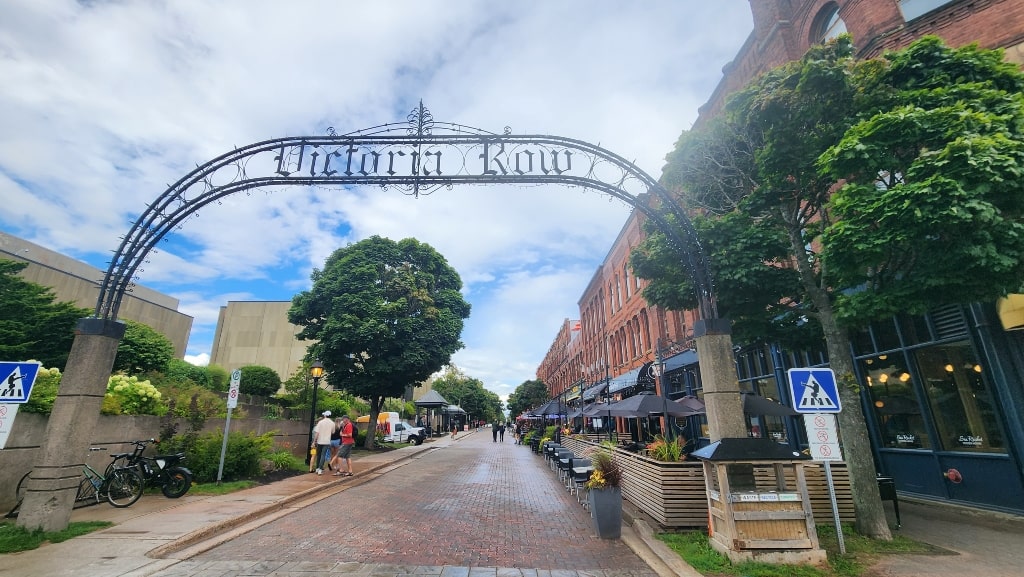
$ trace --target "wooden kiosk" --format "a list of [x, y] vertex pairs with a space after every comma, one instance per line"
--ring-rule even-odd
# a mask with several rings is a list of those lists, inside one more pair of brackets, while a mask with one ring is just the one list
[[821, 565], [827, 561], [826, 552], [819, 547], [804, 471], [804, 462], [810, 458], [786, 446], [767, 439], [753, 438], [724, 438], [693, 453], [703, 464], [709, 513], [709, 533], [711, 546], [735, 562], [753, 560], [765, 562], [790, 564], [805, 563]]

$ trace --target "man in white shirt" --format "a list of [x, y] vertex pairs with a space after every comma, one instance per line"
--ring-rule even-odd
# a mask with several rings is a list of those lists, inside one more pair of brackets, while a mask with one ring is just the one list
[[316, 448], [317, 452], [316, 471], [316, 475], [322, 475], [324, 463], [328, 462], [331, 451], [331, 436], [334, 431], [335, 425], [331, 418], [331, 411], [327, 410], [322, 413], [322, 419], [318, 421], [314, 428], [313, 435], [313, 444]]

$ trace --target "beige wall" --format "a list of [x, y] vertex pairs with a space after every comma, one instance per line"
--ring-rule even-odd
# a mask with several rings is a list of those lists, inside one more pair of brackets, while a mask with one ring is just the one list
[[219, 365], [230, 371], [246, 365], [261, 365], [274, 369], [282, 379], [286, 380], [301, 368], [307, 347], [314, 341], [299, 341], [295, 336], [302, 328], [287, 321], [287, 313], [291, 305], [291, 301], [229, 301], [226, 307], [221, 307], [209, 363]]
[[[22, 271], [21, 276], [29, 281], [51, 288], [59, 301], [70, 301], [81, 307], [94, 311], [99, 294], [99, 285], [106, 273], [85, 263], [0, 231], [0, 259], [27, 262], [28, 266]], [[167, 337], [173, 343], [176, 359], [184, 357], [193, 320], [190, 316], [178, 312], [179, 300], [140, 285], [136, 285], [130, 294], [125, 294], [118, 317], [146, 324]]]

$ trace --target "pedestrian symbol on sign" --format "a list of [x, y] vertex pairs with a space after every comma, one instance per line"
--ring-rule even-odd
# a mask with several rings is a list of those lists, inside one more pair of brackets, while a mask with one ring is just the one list
[[22, 404], [27, 402], [37, 374], [41, 365], [37, 362], [24, 362], [20, 363], [0, 362], [0, 403]]
[[789, 369], [788, 373], [795, 410], [802, 413], [837, 413], [841, 411], [841, 406], [834, 374], [830, 369], [795, 369]]

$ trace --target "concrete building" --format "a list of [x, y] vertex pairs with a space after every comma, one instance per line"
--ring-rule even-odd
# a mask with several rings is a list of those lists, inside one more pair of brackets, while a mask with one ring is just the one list
[[[99, 289], [105, 273], [85, 263], [0, 231], [0, 258], [29, 263], [20, 276], [31, 282], [51, 288], [58, 300], [72, 302], [81, 307], [94, 311], [99, 294]], [[178, 312], [179, 300], [141, 285], [135, 285], [131, 293], [126, 293], [119, 312], [119, 318], [131, 320], [145, 324], [167, 337], [173, 345], [176, 358], [184, 357], [193, 321], [192, 317]]]
[[301, 341], [295, 337], [302, 328], [288, 322], [287, 315], [292, 301], [230, 301], [220, 309], [209, 363], [224, 367], [229, 372], [246, 365], [262, 365], [275, 370], [282, 380], [286, 380], [302, 368], [302, 362], [311, 341]]
[[[1024, 513], [1024, 331], [1023, 296], [1013, 295], [999, 303], [976, 303], [939, 307], [920, 317], [899, 317], [864, 327], [853, 335], [853, 352], [876, 465], [879, 473], [894, 477], [898, 491], [915, 496]], [[698, 127], [719, 113], [727, 97], [767, 71], [801, 57], [812, 45], [849, 31], [859, 58], [872, 58], [887, 50], [902, 48], [924, 35], [937, 35], [952, 47], [975, 43], [986, 48], [1003, 48], [1008, 61], [1024, 65], [1024, 3], [1019, 0], [750, 0], [754, 29], [732, 62], [724, 67], [722, 81], [699, 112]], [[625, 254], [643, 238], [628, 233], [639, 216], [633, 213], [580, 302], [583, 378], [587, 384], [601, 382], [592, 359], [608, 359], [609, 372], [629, 382], [638, 362], [650, 361], [652, 349], [668, 356], [663, 381], [670, 396], [702, 394], [696, 355], [687, 348], [687, 316], [678, 319], [678, 330], [670, 317], [639, 303], [630, 304], [629, 273], [623, 269]], [[828, 360], [821, 351], [788, 351], [770, 343], [737, 343], [737, 374], [741, 388], [791, 404], [786, 374], [788, 368], [827, 366]], [[746, 415], [748, 432], [804, 448], [807, 443], [801, 422], [792, 417]], [[664, 333], [673, 346], [667, 351], [650, 342]], [[632, 387], [645, 388], [642, 365]], [[700, 417], [687, 424], [707, 436]]]

